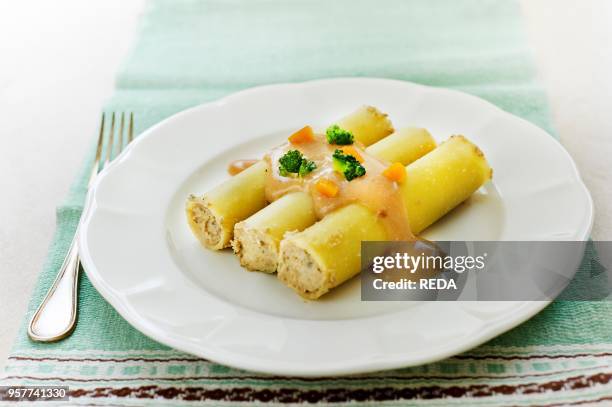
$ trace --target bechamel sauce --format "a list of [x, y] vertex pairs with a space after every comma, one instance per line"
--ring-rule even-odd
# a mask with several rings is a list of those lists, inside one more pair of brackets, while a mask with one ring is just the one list
[[[326, 214], [351, 203], [360, 203], [370, 209], [381, 220], [387, 231], [389, 240], [416, 240], [410, 229], [406, 208], [399, 190], [399, 186], [382, 175], [389, 164], [369, 155], [359, 143], [353, 145], [364, 159], [362, 164], [366, 170], [366, 175], [347, 181], [343, 175], [333, 170], [332, 154], [337, 149], [342, 149], [342, 146], [328, 144], [323, 135], [316, 135], [314, 141], [302, 143], [296, 145], [285, 143], [269, 152], [264, 158], [270, 169], [266, 182], [266, 198], [270, 203], [290, 192], [302, 191], [309, 192], [312, 197], [317, 217], [321, 220]], [[282, 177], [279, 172], [279, 160], [287, 151], [297, 149], [307, 158], [314, 161], [317, 167], [314, 171], [302, 178], [297, 177]], [[319, 178], [325, 178], [334, 182], [339, 188], [338, 194], [334, 197], [327, 197], [321, 194], [316, 190], [315, 185]]]

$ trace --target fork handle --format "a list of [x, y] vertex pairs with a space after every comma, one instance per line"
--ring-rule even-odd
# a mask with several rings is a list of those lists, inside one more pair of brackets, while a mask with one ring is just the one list
[[74, 328], [76, 322], [77, 306], [77, 296], [78, 280], [80, 265], [77, 242], [78, 230], [77, 230], [58, 274], [53, 284], [47, 293], [41, 304], [34, 314], [28, 326], [28, 335], [32, 340], [44, 342], [51, 342], [59, 340], [69, 335]]

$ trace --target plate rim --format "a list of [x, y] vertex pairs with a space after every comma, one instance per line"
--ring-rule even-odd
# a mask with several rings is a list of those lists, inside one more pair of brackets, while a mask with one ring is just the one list
[[105, 282], [95, 264], [88, 247], [86, 238], [90, 221], [95, 212], [96, 204], [94, 198], [97, 189], [108, 173], [112, 172], [116, 165], [120, 162], [144, 140], [163, 126], [180, 119], [184, 115], [188, 115], [211, 106], [222, 106], [251, 93], [265, 91], [273, 88], [296, 87], [323, 84], [330, 82], [383, 82], [453, 93], [469, 98], [476, 99], [494, 109], [496, 114], [510, 117], [514, 120], [519, 120], [545, 134], [554, 141], [557, 148], [564, 154], [572, 169], [575, 179], [587, 201], [585, 223], [581, 240], [586, 242], [591, 232], [594, 219], [594, 208], [592, 198], [572, 157], [559, 140], [534, 123], [506, 111], [486, 100], [475, 95], [451, 88], [429, 86], [403, 80], [367, 77], [342, 77], [295, 82], [262, 85], [249, 88], [230, 94], [220, 99], [200, 104], [180, 111], [155, 124], [147, 129], [129, 145], [99, 175], [88, 191], [83, 212], [79, 224], [79, 251], [85, 272], [93, 286], [112, 307], [133, 327], [153, 340], [182, 351], [222, 364], [237, 368], [268, 374], [279, 374], [288, 376], [319, 377], [360, 373], [366, 373], [434, 362], [471, 349], [523, 323], [549, 305], [553, 301], [520, 301], [521, 306], [511, 315], [516, 317], [492, 321], [483, 326], [478, 336], [472, 335], [458, 344], [451, 342], [454, 346], [448, 346], [434, 354], [413, 358], [407, 361], [399, 357], [395, 360], [380, 363], [359, 361], [351, 365], [327, 367], [304, 365], [297, 367], [290, 362], [267, 369], [243, 355], [232, 356], [230, 352], [215, 350], [206, 353], [201, 347], [177, 340], [167, 332], [156, 327], [145, 320], [139, 320], [139, 315], [128, 302], [113, 293], [112, 287]]

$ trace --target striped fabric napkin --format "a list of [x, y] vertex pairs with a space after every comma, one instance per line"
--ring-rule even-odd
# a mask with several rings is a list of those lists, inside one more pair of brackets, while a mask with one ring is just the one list
[[[234, 91], [261, 84], [343, 76], [385, 77], [459, 89], [478, 95], [551, 131], [545, 96], [537, 83], [517, 4], [513, 1], [462, 0], [362, 1], [349, 0], [323, 1], [210, 0], [198, 1], [151, 0], [141, 22], [139, 39], [117, 78], [117, 88], [107, 110], [134, 110], [138, 133], [181, 109], [222, 97]], [[472, 351], [435, 364], [365, 375], [328, 378], [296, 378], [264, 376], [219, 365], [160, 345], [131, 328], [97, 293], [84, 275], [81, 280], [79, 322], [73, 335], [60, 343], [44, 344], [29, 342], [25, 329], [20, 330], [1, 384], [69, 385], [72, 403], [91, 405], [177, 405], [206, 402], [215, 405], [258, 401], [277, 404], [314, 402], [389, 405], [420, 403], [431, 406], [465, 405], [536, 405], [549, 406], [612, 402], [612, 305], [608, 302], [555, 302], [528, 322]], [[50, 285], [68, 247], [82, 209], [89, 156], [68, 198], [57, 210], [57, 231], [31, 302], [29, 317]], [[598, 262], [590, 245], [578, 274], [591, 272]]]

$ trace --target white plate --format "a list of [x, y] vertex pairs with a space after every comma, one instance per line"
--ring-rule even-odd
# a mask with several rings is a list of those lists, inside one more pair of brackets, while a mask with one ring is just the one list
[[476, 97], [455, 91], [390, 80], [353, 78], [258, 87], [179, 113], [146, 131], [105, 170], [87, 196], [91, 208], [81, 223], [80, 254], [90, 281], [128, 322], [145, 334], [166, 345], [234, 367], [276, 374], [312, 376], [365, 372], [431, 362], [467, 350], [523, 322], [543, 308], [547, 302], [479, 303], [457, 302], [360, 302], [359, 279], [354, 279], [317, 302], [305, 302], [271, 275], [244, 272], [230, 251], [216, 252], [203, 250], [190, 233], [184, 217], [184, 201], [189, 193], [202, 193], [226, 178], [225, 167], [234, 158], [260, 157], [266, 149], [284, 140], [290, 131], [307, 124], [324, 125], [366, 103], [388, 112], [396, 128], [409, 125], [426, 126], [438, 140], [462, 132], [482, 148], [495, 171], [494, 181], [478, 192], [476, 196], [427, 231], [426, 238], [445, 240], [586, 240], [590, 231], [593, 213], [591, 199], [568, 153], [545, 131]]

